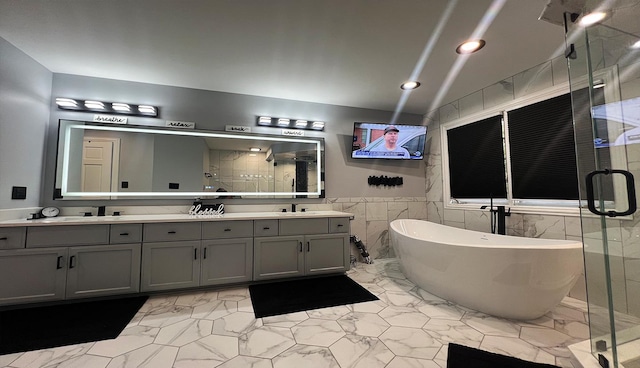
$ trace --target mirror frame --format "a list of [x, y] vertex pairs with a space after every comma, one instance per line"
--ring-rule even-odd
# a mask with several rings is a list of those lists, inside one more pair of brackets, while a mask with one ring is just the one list
[[[184, 129], [170, 129], [159, 126], [133, 125], [109, 125], [84, 121], [61, 119], [59, 123], [58, 136], [58, 155], [56, 163], [56, 178], [54, 182], [54, 200], [91, 200], [144, 199], [173, 198], [200, 198], [204, 199], [221, 197], [266, 199], [273, 198], [324, 198], [324, 137], [292, 137], [277, 135]], [[71, 156], [70, 145], [63, 143], [71, 141], [71, 135], [73, 130], [89, 130], [114, 131], [138, 133], [171, 135], [213, 138], [236, 139], [277, 142], [314, 144], [316, 148], [316, 167], [317, 190], [304, 192], [214, 192], [208, 191], [194, 192], [86, 192], [70, 191], [68, 187], [69, 175], [69, 164]], [[59, 177], [61, 177], [61, 183], [57, 183]]]

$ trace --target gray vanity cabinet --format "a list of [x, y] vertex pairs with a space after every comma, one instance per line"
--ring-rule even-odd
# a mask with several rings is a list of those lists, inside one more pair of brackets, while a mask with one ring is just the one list
[[118, 294], [134, 293], [139, 291], [140, 279], [141, 244], [127, 244], [71, 247], [68, 254], [69, 260], [68, 264], [66, 298], [78, 298]]
[[304, 236], [276, 236], [274, 237], [255, 237], [254, 242], [254, 280], [261, 280], [279, 278], [295, 277], [304, 275]]
[[199, 286], [200, 262], [200, 258], [199, 254], [200, 244], [199, 240], [193, 241], [165, 242], [143, 243], [142, 260], [141, 285], [141, 291], [147, 291], [166, 290]]
[[66, 272], [67, 248], [54, 248], [24, 249], [0, 251], [0, 298], [0, 305], [60, 300], [65, 298]]
[[205, 222], [202, 225], [202, 242], [201, 277], [201, 285], [215, 285], [251, 281], [253, 268], [253, 235], [254, 221], [250, 220], [237, 221]]
[[144, 224], [143, 232], [141, 286], [141, 291], [151, 291], [195, 287], [200, 285], [200, 256], [201, 222], [181, 222], [179, 223], [160, 223]]
[[254, 280], [295, 277], [299, 276], [330, 273], [341, 273], [349, 270], [349, 246], [349, 218], [314, 218], [312, 219], [291, 219], [279, 220], [279, 227], [276, 236], [255, 238], [254, 259]]
[[[31, 227], [26, 230], [26, 240], [20, 249], [0, 251], [0, 278], [7, 281], [0, 286], [0, 304], [9, 304], [46, 301], [74, 298], [134, 293], [139, 291], [140, 256], [140, 244], [109, 244], [109, 233], [114, 226], [117, 230], [118, 225], [103, 225], [59, 226]], [[141, 225], [137, 224], [138, 233], [141, 229]]]
[[349, 252], [350, 242], [348, 234], [328, 234], [324, 235], [305, 236], [306, 245], [305, 254], [305, 275], [346, 272], [349, 268]]

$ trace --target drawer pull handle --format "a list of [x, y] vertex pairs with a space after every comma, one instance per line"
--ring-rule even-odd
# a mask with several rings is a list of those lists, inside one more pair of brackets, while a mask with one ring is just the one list
[[74, 260], [75, 260], [75, 256], [71, 256], [70, 258], [69, 267], [70, 269], [75, 267]]
[[310, 250], [310, 242], [307, 242], [307, 252], [311, 251]]
[[130, 234], [127, 232], [123, 232], [125, 233], [120, 233], [121, 236], [127, 236]]
[[57, 269], [61, 269], [62, 268], [63, 256], [58, 256], [57, 259], [57, 263], [56, 267]]
[[263, 227], [263, 230], [268, 230], [271, 228], [269, 227]]
[[197, 248], [194, 248], [194, 260], [197, 260]]
[[207, 248], [204, 248], [203, 253], [203, 258], [206, 259], [207, 257]]
[[303, 250], [303, 246], [302, 242], [299, 242], [300, 250], [298, 251], [302, 252]]
[[345, 225], [341, 224], [338, 224], [337, 227], [342, 227]]
[[175, 231], [168, 231], [168, 234], [174, 234], [177, 232]]
[[231, 231], [231, 229], [229, 228], [225, 228], [224, 231], [227, 232]]
[[9, 238], [5, 237], [1, 237], [3, 238], [0, 238], [0, 240], [6, 240]]

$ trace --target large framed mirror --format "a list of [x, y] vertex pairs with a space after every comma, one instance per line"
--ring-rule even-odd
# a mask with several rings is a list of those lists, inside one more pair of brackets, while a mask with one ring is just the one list
[[189, 129], [173, 129], [152, 126], [110, 125], [81, 121], [61, 120], [59, 125], [58, 146], [54, 199], [59, 200], [150, 198], [186, 198], [324, 198], [324, 139], [319, 137], [294, 137], [260, 134], [206, 131]]

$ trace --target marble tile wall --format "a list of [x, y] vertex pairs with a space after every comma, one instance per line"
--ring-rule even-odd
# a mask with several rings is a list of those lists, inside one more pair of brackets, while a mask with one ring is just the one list
[[[426, 209], [428, 221], [479, 231], [490, 231], [490, 219], [487, 211], [452, 209], [445, 208], [443, 196], [442, 153], [440, 141], [441, 125], [526, 96], [554, 86], [566, 84], [569, 92], [566, 60], [561, 56], [431, 111], [425, 117], [425, 123], [428, 127], [428, 151], [426, 186]], [[608, 220], [609, 250], [612, 254], [611, 263], [613, 279], [614, 303], [618, 311], [640, 316], [640, 270], [640, 236], [640, 219], [637, 215], [634, 220]], [[582, 229], [600, 229], [599, 218], [588, 218], [582, 221], [578, 216], [523, 214], [513, 213], [507, 220], [507, 234], [512, 235], [538, 238], [582, 240]], [[584, 241], [594, 252], [586, 252], [586, 267], [591, 273], [579, 281], [569, 295], [578, 299], [586, 300], [588, 282], [590, 300], [603, 306], [606, 299], [602, 252], [602, 241], [598, 232], [585, 235]], [[604, 51], [601, 41], [595, 41], [592, 53], [596, 70], [617, 65], [622, 99], [640, 97], [640, 65], [635, 57], [631, 63], [628, 55], [616, 55]], [[625, 146], [629, 170], [636, 173], [640, 171], [640, 144]], [[586, 73], [587, 67], [585, 58], [572, 61], [572, 73], [579, 75]], [[636, 181], [636, 192], [640, 193], [640, 183]], [[578, 53], [584, 54], [584, 47], [578, 47]]]

